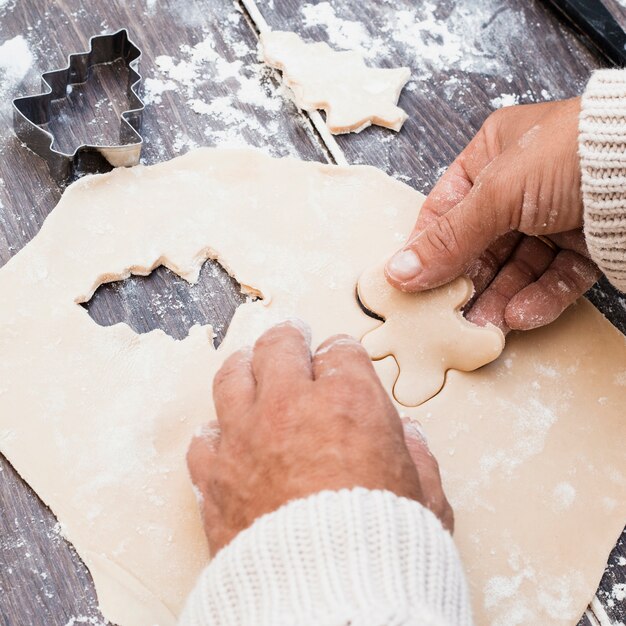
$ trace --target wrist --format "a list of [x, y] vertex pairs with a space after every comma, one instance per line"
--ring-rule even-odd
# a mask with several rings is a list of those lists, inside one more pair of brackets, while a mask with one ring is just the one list
[[357, 617], [374, 626], [398, 621], [398, 616], [406, 616], [406, 623], [434, 624], [438, 623], [471, 624], [468, 594], [460, 562], [451, 537], [434, 515], [420, 504], [385, 491], [358, 489], [321, 492], [307, 498], [290, 502], [274, 512], [258, 519], [220, 552], [202, 576], [188, 604], [182, 624], [198, 623], [196, 612], [205, 612], [207, 623], [232, 624], [327, 623], [331, 624], [360, 623]]

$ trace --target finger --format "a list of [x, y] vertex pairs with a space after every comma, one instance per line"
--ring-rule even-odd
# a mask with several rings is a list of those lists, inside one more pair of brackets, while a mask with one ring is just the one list
[[520, 204], [519, 182], [516, 176], [509, 174], [507, 165], [501, 165], [497, 158], [480, 178], [465, 199], [431, 224], [409, 243], [387, 263], [386, 272], [389, 282], [395, 287], [403, 291], [413, 292], [435, 287], [445, 283], [460, 275], [465, 267], [474, 260], [499, 236], [510, 230], [511, 218], [516, 206]]
[[506, 323], [512, 330], [530, 330], [551, 323], [569, 306], [588, 290], [597, 281], [601, 274], [596, 265], [590, 260], [570, 250], [562, 250], [556, 257], [549, 267], [536, 282], [531, 284], [516, 295], [509, 303], [505, 312]]
[[489, 323], [494, 324], [505, 334], [510, 330], [505, 320], [505, 311], [512, 298], [527, 286], [536, 280], [548, 267], [555, 257], [555, 252], [545, 243], [534, 237], [525, 237], [514, 251], [509, 260], [502, 268], [496, 277], [468, 312], [465, 317], [473, 323], [483, 326]]
[[255, 344], [252, 359], [252, 370], [258, 386], [259, 393], [273, 388], [274, 384], [278, 382], [282, 388], [300, 382], [312, 379], [309, 329], [301, 321], [286, 321], [271, 328], [260, 337]]
[[423, 431], [419, 425], [404, 418], [403, 425], [406, 445], [412, 460], [418, 471], [423, 500], [422, 503], [434, 513], [440, 520], [445, 528], [452, 533], [454, 526], [454, 518], [452, 509], [444, 493], [438, 463], [430, 451]]
[[320, 345], [314, 353], [312, 362], [313, 376], [315, 380], [331, 377], [340, 377], [349, 375], [369, 378], [373, 380], [377, 377], [370, 358], [364, 347], [354, 338], [348, 335], [336, 335], [329, 338]]
[[523, 235], [517, 231], [512, 231], [500, 237], [490, 246], [473, 262], [466, 268], [465, 273], [472, 281], [474, 285], [474, 293], [469, 302], [465, 305], [464, 310], [470, 310], [472, 306], [496, 276], [505, 262], [516, 247]]
[[215, 488], [215, 477], [218, 471], [218, 461], [217, 450], [219, 446], [221, 435], [219, 426], [215, 423], [206, 426], [199, 435], [192, 440], [187, 455], [187, 462], [195, 493], [201, 513], [211, 555], [215, 555], [230, 539], [229, 530], [225, 524]]
[[203, 427], [202, 431], [199, 435], [194, 437], [191, 442], [187, 454], [187, 464], [192, 482], [203, 496], [205, 495], [205, 487], [209, 483], [211, 474], [217, 455], [217, 451], [220, 441], [220, 430], [218, 425], [214, 423]]
[[520, 135], [536, 125], [537, 120], [547, 107], [543, 104], [521, 105], [499, 110], [490, 115], [481, 128], [468, 145], [460, 154], [440, 179], [428, 196], [423, 205], [409, 240], [439, 217], [450, 210], [466, 197], [478, 177], [494, 158], [503, 152], [507, 146], [517, 141]]
[[254, 401], [256, 394], [256, 382], [252, 370], [252, 351], [249, 347], [238, 351], [229, 356], [215, 376], [213, 382], [213, 398], [219, 423], [225, 430], [235, 420], [239, 419], [247, 412]]
[[472, 189], [473, 182], [494, 157], [488, 149], [486, 137], [485, 125], [476, 135], [450, 166], [430, 192], [421, 209], [417, 221], [409, 238], [409, 241], [430, 224], [462, 201]]
[[459, 157], [452, 164], [436, 184], [425, 200], [421, 208], [415, 225], [408, 239], [412, 239], [427, 226], [462, 201], [472, 188], [472, 184], [465, 170]]

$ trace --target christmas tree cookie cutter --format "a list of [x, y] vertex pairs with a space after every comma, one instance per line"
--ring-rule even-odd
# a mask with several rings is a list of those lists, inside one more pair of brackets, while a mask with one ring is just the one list
[[[126, 29], [121, 29], [114, 33], [95, 36], [89, 39], [89, 52], [69, 54], [67, 67], [42, 73], [42, 94], [13, 99], [14, 130], [18, 138], [31, 150], [46, 160], [52, 177], [59, 183], [64, 183], [82, 173], [103, 172], [115, 167], [136, 165], [139, 161], [143, 140], [140, 134], [144, 105], [138, 94], [141, 77], [137, 70], [142, 51], [130, 40]], [[71, 154], [55, 149], [53, 135], [44, 128], [50, 122], [50, 106], [52, 102], [67, 97], [73, 85], [85, 83], [89, 78], [93, 66], [111, 63], [122, 59], [128, 69], [127, 93], [129, 108], [121, 113], [119, 143], [114, 145], [80, 145]]]

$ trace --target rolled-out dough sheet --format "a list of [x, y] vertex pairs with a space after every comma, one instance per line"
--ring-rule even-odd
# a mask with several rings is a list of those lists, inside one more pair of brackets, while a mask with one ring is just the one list
[[[214, 417], [210, 386], [214, 372], [232, 350], [255, 339], [263, 329], [286, 316], [300, 316], [311, 323], [314, 343], [337, 331], [361, 336], [379, 324], [359, 310], [354, 288], [361, 271], [399, 246], [414, 221], [423, 196], [371, 167], [342, 168], [288, 159], [276, 161], [258, 152], [203, 149], [158, 166], [121, 169], [72, 184], [32, 242], [0, 269], [0, 450], [57, 515], [65, 533], [92, 572], [103, 614], [119, 626], [171, 626], [208, 555], [185, 464], [187, 443], [198, 426]], [[626, 519], [625, 439], [626, 341], [591, 306], [584, 302], [548, 329], [511, 338], [499, 361], [473, 374], [449, 373], [443, 392], [414, 411], [424, 422], [433, 448], [439, 455], [449, 496], [458, 509], [456, 538], [470, 576], [479, 624], [574, 624], [597, 587], [608, 554]], [[242, 283], [262, 293], [264, 299], [239, 306], [222, 346], [213, 349], [210, 329], [195, 327], [184, 341], [177, 341], [159, 331], [138, 335], [124, 324], [100, 328], [77, 303], [88, 299], [99, 284], [163, 265], [192, 280], [207, 256], [217, 257]], [[393, 360], [378, 362], [384, 377], [395, 377]]]

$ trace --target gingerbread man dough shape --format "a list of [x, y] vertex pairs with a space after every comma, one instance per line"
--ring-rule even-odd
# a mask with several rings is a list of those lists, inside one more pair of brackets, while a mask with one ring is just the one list
[[406, 112], [397, 106], [401, 90], [410, 78], [410, 69], [406, 67], [389, 69], [367, 67], [361, 55], [353, 51], [335, 51], [324, 42], [306, 43], [294, 32], [268, 31], [261, 34], [262, 53], [265, 63], [282, 71], [285, 84], [292, 90], [297, 107], [306, 110], [322, 109], [326, 111], [326, 123], [332, 134], [359, 132], [373, 123], [398, 132], [407, 118]]
[[362, 342], [373, 360], [379, 360], [391, 355], [398, 362], [399, 372], [393, 388], [393, 394], [397, 401], [406, 406], [417, 406], [437, 394], [443, 386], [447, 370], [472, 371], [496, 359], [503, 350], [505, 342], [503, 333], [494, 326], [480, 327], [468, 322], [459, 310], [470, 298], [473, 292], [472, 281], [466, 277], [461, 277], [441, 287], [417, 294], [403, 293], [393, 288], [386, 280], [383, 265], [379, 264], [364, 273], [358, 282], [358, 296], [365, 307], [385, 320], [381, 325], [363, 337]]

